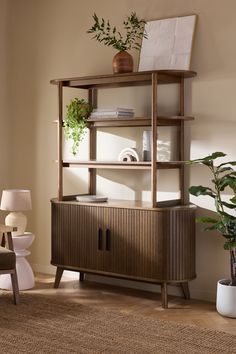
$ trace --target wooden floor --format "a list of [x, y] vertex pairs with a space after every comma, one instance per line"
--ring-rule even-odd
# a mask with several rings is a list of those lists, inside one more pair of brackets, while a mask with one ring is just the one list
[[207, 302], [195, 300], [185, 300], [179, 297], [169, 297], [169, 308], [165, 311], [161, 306], [161, 298], [159, 294], [107, 285], [104, 285], [88, 281], [80, 282], [77, 280], [63, 277], [59, 289], [53, 289], [54, 276], [36, 274], [36, 287], [28, 291], [37, 293], [51, 295], [56, 294], [68, 302], [76, 302], [99, 308], [115, 309], [123, 313], [128, 313], [139, 314], [150, 317], [187, 324], [193, 324], [202, 327], [225, 331], [236, 335], [236, 319], [232, 319], [220, 316], [215, 309], [215, 304]]

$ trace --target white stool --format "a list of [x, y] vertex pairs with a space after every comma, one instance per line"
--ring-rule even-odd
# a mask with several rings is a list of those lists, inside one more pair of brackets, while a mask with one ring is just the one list
[[[25, 232], [24, 235], [14, 236], [12, 237], [13, 241], [14, 250], [16, 254], [16, 266], [17, 274], [18, 278], [19, 290], [24, 290], [29, 289], [34, 287], [35, 285], [34, 275], [31, 267], [29, 262], [24, 258], [30, 254], [30, 253], [27, 249], [33, 242], [35, 238], [35, 235], [29, 232]], [[10, 275], [6, 274], [0, 276], [0, 288], [12, 290]]]

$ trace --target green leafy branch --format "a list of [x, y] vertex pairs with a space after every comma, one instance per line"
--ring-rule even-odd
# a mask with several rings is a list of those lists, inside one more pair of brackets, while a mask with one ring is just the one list
[[109, 20], [105, 22], [104, 18], [99, 19], [95, 12], [93, 16], [94, 22], [92, 27], [86, 32], [95, 34], [92, 38], [103, 44], [107, 46], [112, 46], [115, 50], [123, 51], [132, 49], [141, 50], [141, 45], [140, 43], [143, 37], [147, 39], [147, 35], [144, 28], [146, 23], [144, 19], [139, 20], [135, 12], [126, 18], [128, 19], [123, 21], [124, 30], [126, 32], [124, 36], [122, 36], [121, 32], [117, 30], [116, 26], [112, 27]]
[[[214, 199], [216, 211], [219, 219], [217, 219], [206, 217], [197, 218], [197, 222], [210, 225], [205, 228], [205, 230], [218, 230], [225, 238], [224, 249], [230, 252], [231, 285], [236, 287], [236, 218], [225, 210], [225, 208], [236, 211], [236, 171], [231, 167], [236, 165], [236, 161], [230, 161], [222, 163], [217, 166], [214, 165], [214, 160], [218, 158], [227, 156], [222, 152], [214, 152], [214, 153], [203, 158], [189, 161], [190, 164], [202, 164], [208, 167], [212, 174], [213, 178], [212, 180], [213, 188], [198, 186], [191, 186], [189, 189], [190, 194], [197, 196], [203, 195], [204, 196], [208, 196]], [[230, 200], [230, 203], [222, 200], [222, 193], [227, 187], [231, 189], [233, 194]]]
[[[215, 219], [206, 217], [198, 218], [197, 222], [210, 224], [210, 226], [206, 227], [206, 230], [218, 230], [226, 239], [224, 246], [225, 249], [229, 250], [236, 247], [236, 218], [225, 210], [225, 208], [236, 210], [236, 171], [231, 167], [236, 165], [236, 161], [230, 161], [214, 166], [214, 160], [218, 158], [227, 156], [222, 152], [214, 152], [214, 153], [203, 158], [192, 160], [187, 163], [192, 164], [202, 164], [208, 167], [212, 174], [213, 178], [212, 180], [213, 188], [205, 187], [200, 185], [196, 186], [191, 186], [189, 189], [190, 194], [197, 196], [208, 196], [214, 199], [218, 219]], [[222, 193], [226, 187], [230, 188], [234, 194], [229, 203], [222, 200]]]

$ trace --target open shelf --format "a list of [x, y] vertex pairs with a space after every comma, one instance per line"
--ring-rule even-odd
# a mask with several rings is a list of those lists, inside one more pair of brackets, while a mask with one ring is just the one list
[[57, 85], [62, 82], [62, 86], [68, 87], [85, 89], [100, 88], [123, 87], [127, 86], [131, 86], [150, 85], [152, 81], [153, 74], [157, 74], [158, 84], [163, 84], [180, 83], [181, 80], [185, 78], [190, 78], [196, 76], [196, 72], [187, 70], [155, 70], [151, 71], [145, 71], [129, 73], [121, 74], [115, 74], [83, 77], [69, 78], [55, 79], [50, 81], [51, 84]]
[[[110, 118], [90, 118], [87, 120], [88, 126], [89, 128], [96, 127], [135, 127], [150, 126], [152, 125], [151, 118], [147, 117], [118, 117], [116, 118], [112, 117]], [[177, 126], [181, 124], [181, 122], [186, 121], [190, 121], [194, 120], [194, 117], [190, 116], [158, 116], [157, 119], [157, 126]], [[58, 124], [60, 120], [55, 120], [52, 122]]]
[[[150, 126], [152, 125], [151, 120], [151, 118], [145, 117], [120, 117], [116, 118], [89, 118], [88, 121], [89, 127], [131, 127]], [[194, 119], [193, 117], [189, 116], [158, 116], [157, 119], [157, 126], [171, 126], [180, 125], [182, 120], [183, 121], [189, 121]]]
[[[83, 167], [97, 169], [124, 169], [145, 170], [150, 170], [152, 166], [151, 162], [149, 161], [135, 161], [131, 162], [109, 161], [98, 161], [92, 160], [84, 161], [80, 161], [66, 160], [68, 161], [63, 161], [63, 167]], [[156, 163], [157, 169], [171, 169], [180, 168], [184, 163], [185, 162], [177, 161], [169, 161], [167, 162], [158, 162]]]

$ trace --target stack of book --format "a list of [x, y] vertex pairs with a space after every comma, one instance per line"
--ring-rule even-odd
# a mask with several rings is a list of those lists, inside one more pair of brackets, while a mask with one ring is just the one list
[[105, 109], [94, 109], [91, 114], [90, 117], [91, 119], [98, 118], [102, 119], [105, 118], [110, 118], [129, 117], [134, 117], [134, 109], [128, 108], [107, 108]]

